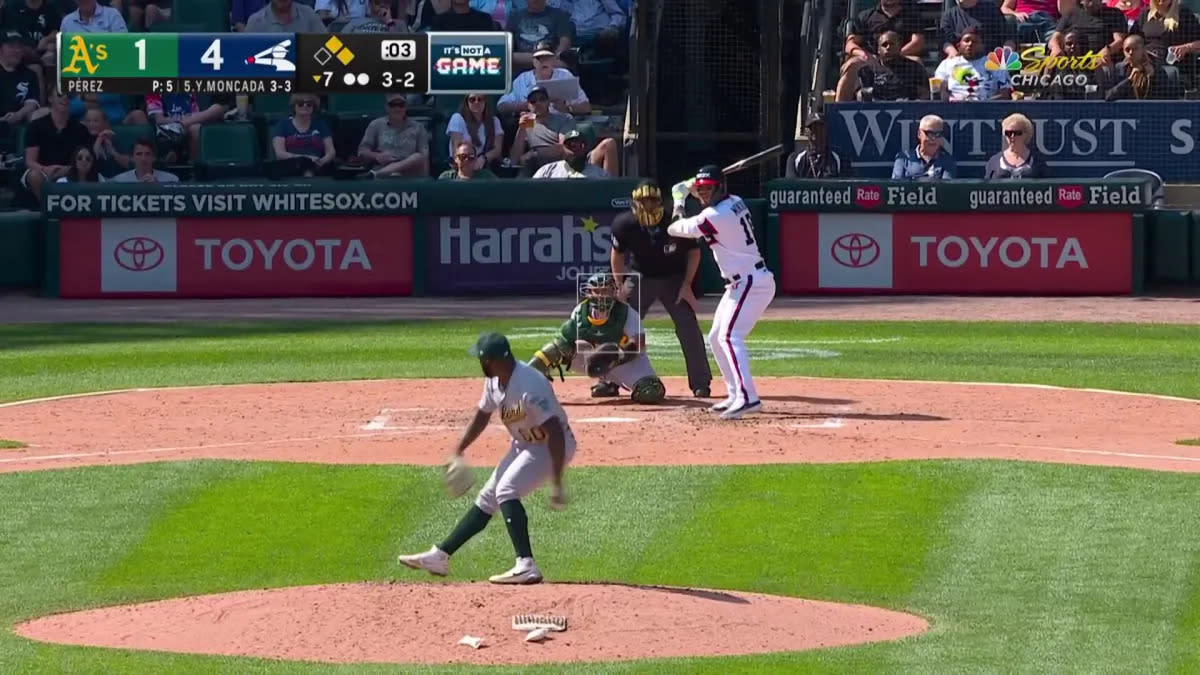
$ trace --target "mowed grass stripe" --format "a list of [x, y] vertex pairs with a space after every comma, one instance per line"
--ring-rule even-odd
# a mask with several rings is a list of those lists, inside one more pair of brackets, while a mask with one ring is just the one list
[[947, 474], [938, 462], [921, 463], [759, 466], [734, 468], [718, 488], [697, 501], [685, 526], [655, 547], [660, 553], [647, 563], [652, 570], [674, 569], [673, 577], [689, 584], [852, 602], [862, 602], [904, 608], [913, 585], [919, 581], [929, 551], [941, 545], [944, 512], [955, 505], [969, 485], [955, 472]]
[[[501, 320], [380, 322], [347, 324], [300, 322], [123, 326], [77, 324], [0, 326], [0, 401], [121, 388], [201, 384], [409, 377], [478, 377], [478, 368], [465, 350], [481, 330], [523, 331], [541, 326], [547, 337], [513, 340], [517, 355], [529, 355], [552, 337], [553, 320]], [[838, 351], [836, 358], [757, 359], [754, 363], [755, 374], [1022, 382], [1119, 389], [1200, 398], [1200, 326], [1153, 325], [760, 321], [749, 341], [753, 351], [757, 339]], [[652, 356], [659, 371], [670, 376], [685, 373], [678, 349], [659, 349]], [[669, 323], [653, 319], [648, 325], [669, 331]], [[812, 341], [860, 341], [843, 344], [812, 344]], [[898, 337], [898, 341], [867, 343], [862, 340], [887, 340]]]
[[1198, 516], [1188, 503], [1196, 482], [1186, 475], [1162, 474], [1149, 483], [1143, 471], [985, 461], [957, 463], [976, 486], [958, 506], [948, 544], [935, 555], [912, 602], [941, 618], [936, 636], [914, 642], [901, 667], [922, 670], [932, 666], [955, 673], [1003, 663], [1006, 672], [1150, 672], [1163, 670], [1171, 654], [1174, 627], [1170, 621], [1187, 601], [1185, 584], [1197, 543], [1180, 533], [1196, 531]]
[[189, 593], [201, 587], [205, 592], [377, 578], [393, 569], [396, 532], [410, 523], [424, 520], [428, 505], [434, 503], [431, 471], [404, 467], [336, 466], [256, 463], [242, 476], [209, 486], [154, 522], [145, 538], [99, 580], [102, 589], [120, 588], [149, 597], [170, 597]]

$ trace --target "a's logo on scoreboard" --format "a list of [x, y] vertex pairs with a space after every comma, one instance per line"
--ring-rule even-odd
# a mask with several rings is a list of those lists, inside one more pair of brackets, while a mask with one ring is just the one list
[[67, 48], [68, 64], [61, 68], [61, 72], [78, 75], [87, 74], [95, 74], [99, 68], [99, 64], [108, 58], [107, 43], [95, 43], [89, 44], [83, 35], [75, 34], [70, 38]]
[[430, 33], [430, 90], [444, 93], [506, 93], [511, 83], [512, 56], [511, 37], [510, 33]]

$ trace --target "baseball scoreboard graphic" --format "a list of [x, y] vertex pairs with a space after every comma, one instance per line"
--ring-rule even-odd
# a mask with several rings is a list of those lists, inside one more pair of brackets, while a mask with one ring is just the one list
[[252, 34], [238, 33], [186, 34], [158, 33], [63, 33], [57, 34], [59, 59], [57, 77], [59, 91], [70, 94], [95, 93], [134, 94], [159, 93], [209, 94], [366, 93], [438, 94], [507, 93], [512, 79], [512, 41], [509, 33], [343, 34]]

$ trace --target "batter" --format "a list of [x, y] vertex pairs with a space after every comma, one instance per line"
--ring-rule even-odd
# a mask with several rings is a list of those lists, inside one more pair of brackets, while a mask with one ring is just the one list
[[722, 168], [708, 164], [698, 171], [688, 190], [699, 200], [702, 210], [698, 215], [676, 219], [668, 228], [669, 235], [694, 239], [705, 238], [726, 283], [725, 291], [716, 309], [708, 338], [727, 389], [727, 399], [712, 406], [712, 410], [721, 412], [721, 419], [737, 419], [747, 414], [761, 411], [761, 404], [750, 370], [750, 362], [745, 340], [775, 296], [776, 284], [773, 274], [768, 270], [754, 237], [752, 217], [748, 207], [740, 197], [727, 193]]
[[483, 530], [497, 510], [503, 515], [516, 555], [516, 564], [511, 570], [490, 577], [488, 581], [498, 584], [537, 584], [544, 578], [534, 559], [528, 529], [527, 515], [521, 500], [545, 481], [551, 479], [551, 507], [558, 511], [566, 506], [562, 480], [565, 467], [574, 456], [576, 442], [565, 412], [555, 397], [552, 386], [541, 373], [515, 360], [506, 337], [497, 333], [484, 333], [470, 352], [479, 359], [485, 378], [484, 390], [475, 415], [454, 452], [454, 458], [461, 458], [470, 444], [485, 430], [493, 414], [498, 411], [512, 439], [509, 449], [478, 494], [474, 503], [445, 540], [425, 553], [398, 556], [399, 562], [411, 568], [422, 569], [440, 577], [449, 574], [449, 558], [470, 539]]
[[639, 314], [628, 304], [617, 300], [618, 289], [613, 274], [598, 273], [586, 278], [581, 289], [582, 301], [575, 307], [555, 338], [536, 352], [528, 364], [550, 379], [550, 369], [565, 366], [575, 372], [584, 372], [599, 381], [592, 387], [592, 397], [606, 397], [622, 389], [629, 391], [632, 401], [647, 404], [661, 403], [665, 397], [665, 385], [655, 372], [646, 353], [644, 333]]

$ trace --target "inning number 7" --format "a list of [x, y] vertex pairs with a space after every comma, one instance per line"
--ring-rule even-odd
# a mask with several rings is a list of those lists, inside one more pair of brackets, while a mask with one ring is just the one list
[[749, 213], [747, 212], [741, 214], [740, 218], [740, 222], [743, 228], [746, 239], [745, 242], [747, 246], [755, 245], [755, 240], [753, 236], [751, 217]]

